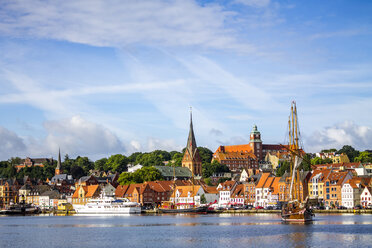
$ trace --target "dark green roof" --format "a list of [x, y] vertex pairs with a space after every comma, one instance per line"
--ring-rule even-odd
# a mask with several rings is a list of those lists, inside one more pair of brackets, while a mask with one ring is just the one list
[[190, 177], [190, 179], [192, 175], [190, 170], [188, 168], [184, 167], [178, 167], [162, 166], [153, 166], [158, 170], [159, 170], [163, 177], [173, 177], [174, 175], [174, 168], [175, 170], [175, 174], [176, 178], [179, 177]]

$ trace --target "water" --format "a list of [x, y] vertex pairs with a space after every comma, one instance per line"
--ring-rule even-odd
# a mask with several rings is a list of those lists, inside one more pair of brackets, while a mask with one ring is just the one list
[[238, 215], [223, 214], [219, 215], [153, 215], [103, 216], [36, 216], [14, 217], [0, 217], [0, 247], [36, 247], [40, 248], [49, 247], [136, 247], [254, 247], [340, 247], [372, 247], [372, 215], [323, 215], [317, 214], [314, 222], [310, 224], [283, 224], [278, 215], [270, 214], [246, 214]]

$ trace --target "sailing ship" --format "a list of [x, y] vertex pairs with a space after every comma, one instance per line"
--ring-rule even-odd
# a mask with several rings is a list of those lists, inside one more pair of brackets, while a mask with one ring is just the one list
[[289, 129], [289, 139], [288, 146], [282, 146], [289, 151], [291, 158], [290, 166], [291, 180], [289, 196], [289, 201], [282, 206], [282, 210], [281, 215], [283, 221], [288, 222], [305, 222], [312, 221], [314, 215], [311, 210], [308, 203], [308, 196], [303, 202], [300, 195], [300, 174], [299, 169], [300, 165], [303, 160], [303, 156], [304, 152], [300, 147], [300, 136], [297, 113], [296, 103], [297, 102], [293, 101], [291, 107], [291, 112], [288, 123]]
[[196, 141], [193, 129], [192, 117], [192, 113], [190, 109], [190, 127], [188, 139], [186, 149], [182, 161], [182, 166], [190, 169], [191, 173], [191, 188], [192, 186], [191, 194], [187, 197], [193, 199], [191, 204], [185, 204], [181, 205], [176, 203], [176, 183], [175, 185], [176, 180], [175, 169], [173, 168], [174, 173], [173, 178], [174, 178], [173, 191], [171, 198], [171, 201], [164, 201], [159, 209], [160, 212], [165, 213], [206, 213], [208, 206], [195, 206], [195, 180], [194, 175], [201, 175], [202, 171], [202, 161], [197, 148]]

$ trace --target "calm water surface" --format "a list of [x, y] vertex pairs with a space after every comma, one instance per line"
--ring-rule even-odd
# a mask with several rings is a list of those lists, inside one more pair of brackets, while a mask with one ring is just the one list
[[270, 214], [247, 214], [237, 215], [224, 214], [220, 215], [148, 215], [112, 216], [44, 216], [9, 217], [0, 217], [0, 247], [46, 247], [171, 247], [294, 247], [372, 247], [372, 215], [316, 215], [315, 221], [310, 224], [283, 224], [278, 215]]

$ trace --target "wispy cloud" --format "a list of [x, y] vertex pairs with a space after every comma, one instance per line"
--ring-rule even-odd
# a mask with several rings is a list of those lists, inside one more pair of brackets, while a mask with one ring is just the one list
[[346, 37], [350, 37], [359, 35], [368, 33], [365, 31], [367, 30], [359, 29], [351, 29], [347, 30], [343, 30], [331, 32], [317, 33], [310, 36], [309, 39], [312, 40], [325, 39], [329, 38]]
[[207, 48], [226, 49], [234, 49], [250, 51], [255, 50], [251, 45], [241, 43], [237, 41], [235, 32], [225, 25], [226, 21], [237, 13], [225, 10], [217, 4], [199, 5], [194, 0], [171, 1], [162, 1], [158, 0], [137, 2], [133, 1], [103, 1], [99, 0], [87, 1], [65, 1], [61, 0], [53, 1], [37, 1], [27, 2], [19, 0], [2, 2], [0, 10], [0, 31], [4, 34], [16, 36], [28, 36], [38, 38], [54, 39], [97, 46], [104, 46], [121, 47], [131, 44], [153, 44], [169, 46], [199, 46]]
[[235, 0], [234, 3], [241, 4], [253, 7], [259, 7], [259, 8], [268, 6], [269, 5], [271, 1], [269, 0]]

